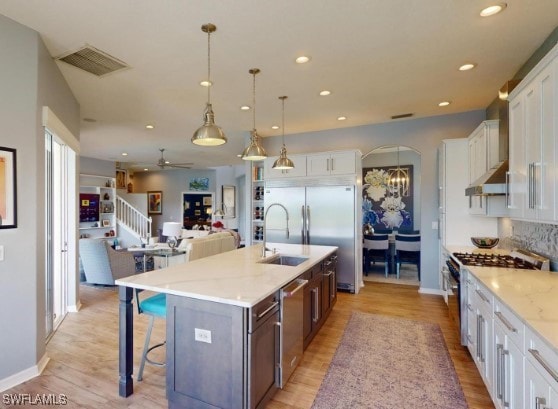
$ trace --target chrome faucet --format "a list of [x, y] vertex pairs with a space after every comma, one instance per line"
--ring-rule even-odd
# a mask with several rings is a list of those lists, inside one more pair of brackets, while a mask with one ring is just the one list
[[284, 209], [286, 216], [286, 229], [285, 227], [286, 235], [287, 240], [289, 237], [289, 215], [287, 210], [285, 206], [279, 203], [273, 203], [269, 205], [269, 206], [266, 210], [264, 215], [263, 224], [263, 239], [262, 252], [261, 254], [262, 258], [266, 258], [265, 257], [266, 250], [271, 250], [267, 248], [266, 247], [266, 223], [267, 215], [270, 209], [274, 206], [279, 206]]

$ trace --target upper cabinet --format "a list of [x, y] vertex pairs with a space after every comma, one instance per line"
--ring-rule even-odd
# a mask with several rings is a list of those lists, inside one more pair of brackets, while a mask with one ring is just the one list
[[[482, 177], [491, 169], [495, 167], [499, 164], [499, 120], [488, 120], [482, 122], [471, 134], [468, 138], [469, 181], [469, 185], [473, 185], [475, 181]], [[506, 216], [507, 212], [504, 196], [495, 196], [475, 195], [469, 197], [469, 213], [474, 215], [493, 216]]]
[[346, 174], [356, 174], [356, 153], [353, 151], [348, 151], [346, 152], [335, 152], [311, 155], [308, 155], [306, 162], [307, 176], [341, 175]]
[[288, 155], [288, 158], [291, 159], [295, 167], [291, 169], [282, 169], [284, 170], [273, 169], [273, 164], [278, 158], [278, 156], [274, 157], [269, 157], [265, 159], [264, 164], [264, 172], [267, 179], [288, 178], [306, 176], [306, 155]]
[[508, 205], [511, 218], [554, 223], [558, 222], [557, 199], [557, 186], [558, 180], [556, 168], [558, 164], [558, 52], [557, 45], [539, 63], [516, 88], [510, 95], [510, 147], [509, 198]]
[[353, 175], [359, 172], [359, 163], [361, 155], [358, 151], [352, 150], [350, 151], [343, 151], [329, 152], [305, 155], [288, 155], [295, 165], [294, 169], [284, 170], [277, 170], [272, 168], [273, 164], [278, 157], [269, 157], [264, 161], [265, 175], [265, 180], [301, 177], [329, 176], [346, 175]]

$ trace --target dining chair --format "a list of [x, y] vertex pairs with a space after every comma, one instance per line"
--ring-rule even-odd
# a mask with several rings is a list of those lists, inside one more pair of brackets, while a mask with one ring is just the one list
[[390, 260], [389, 245], [389, 238], [387, 234], [381, 235], [376, 234], [372, 235], [364, 235], [363, 251], [364, 255], [364, 271], [367, 277], [371, 263], [375, 264], [375, 261], [384, 262], [385, 266], [385, 276], [388, 277]]
[[404, 229], [398, 229], [397, 232], [397, 234], [404, 235], [418, 235], [420, 234], [420, 230]]
[[136, 289], [136, 302], [138, 310], [138, 314], [145, 314], [149, 316], [149, 322], [143, 349], [137, 380], [142, 382], [144, 368], [146, 362], [154, 366], [163, 367], [165, 366], [165, 362], [158, 362], [149, 358], [148, 355], [152, 350], [163, 346], [166, 344], [166, 340], [149, 347], [150, 340], [155, 318], [161, 318], [166, 319], [166, 294], [161, 293], [142, 299], [139, 295], [143, 290]]
[[420, 246], [421, 248], [420, 239], [421, 241], [420, 235], [411, 235], [395, 234], [395, 259], [397, 278], [400, 279], [400, 267], [402, 263], [416, 264], [417, 268], [418, 280], [421, 281], [420, 264]]

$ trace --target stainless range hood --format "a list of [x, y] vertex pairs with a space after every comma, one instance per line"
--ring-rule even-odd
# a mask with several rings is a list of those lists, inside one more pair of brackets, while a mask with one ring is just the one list
[[506, 174], [509, 169], [508, 160], [504, 160], [497, 165], [471, 184], [465, 191], [466, 196], [481, 195], [487, 196], [496, 195], [505, 195], [507, 191]]

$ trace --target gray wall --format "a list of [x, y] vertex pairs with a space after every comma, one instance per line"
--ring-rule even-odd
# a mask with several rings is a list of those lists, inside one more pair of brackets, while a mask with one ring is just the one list
[[[403, 145], [413, 148], [421, 154], [421, 218], [420, 222], [422, 241], [423, 266], [421, 287], [425, 289], [438, 289], [439, 274], [438, 267], [438, 232], [430, 227], [438, 220], [437, 207], [437, 147], [441, 140], [467, 137], [485, 118], [484, 109], [452, 115], [447, 115], [420, 119], [395, 121], [389, 123], [285, 136], [285, 143], [290, 154], [307, 153], [315, 152], [318, 145], [320, 151], [351, 149], [360, 149], [363, 154], [375, 148], [386, 145]], [[281, 145], [281, 138], [264, 138], [264, 143], [269, 155], [278, 155]], [[463, 153], [463, 161], [467, 161], [467, 152]]]
[[17, 149], [17, 208], [18, 228], [0, 230], [0, 243], [5, 248], [5, 259], [0, 264], [0, 380], [34, 367], [45, 353], [45, 272], [44, 253], [45, 249], [44, 146], [44, 132], [41, 121], [43, 104], [49, 106], [75, 136], [79, 136], [79, 106], [37, 33], [0, 15], [0, 52], [2, 59], [0, 66], [0, 120], [2, 129], [0, 145]]
[[156, 235], [157, 229], [162, 227], [164, 222], [182, 222], [182, 201], [181, 192], [189, 191], [189, 183], [192, 178], [197, 178], [204, 177], [209, 178], [209, 187], [208, 192], [216, 192], [216, 170], [174, 169], [168, 169], [170, 170], [143, 172], [138, 172], [134, 173], [134, 193], [143, 193], [149, 191], [163, 191], [163, 202], [162, 215], [152, 215], [153, 222], [152, 227], [153, 235]]

